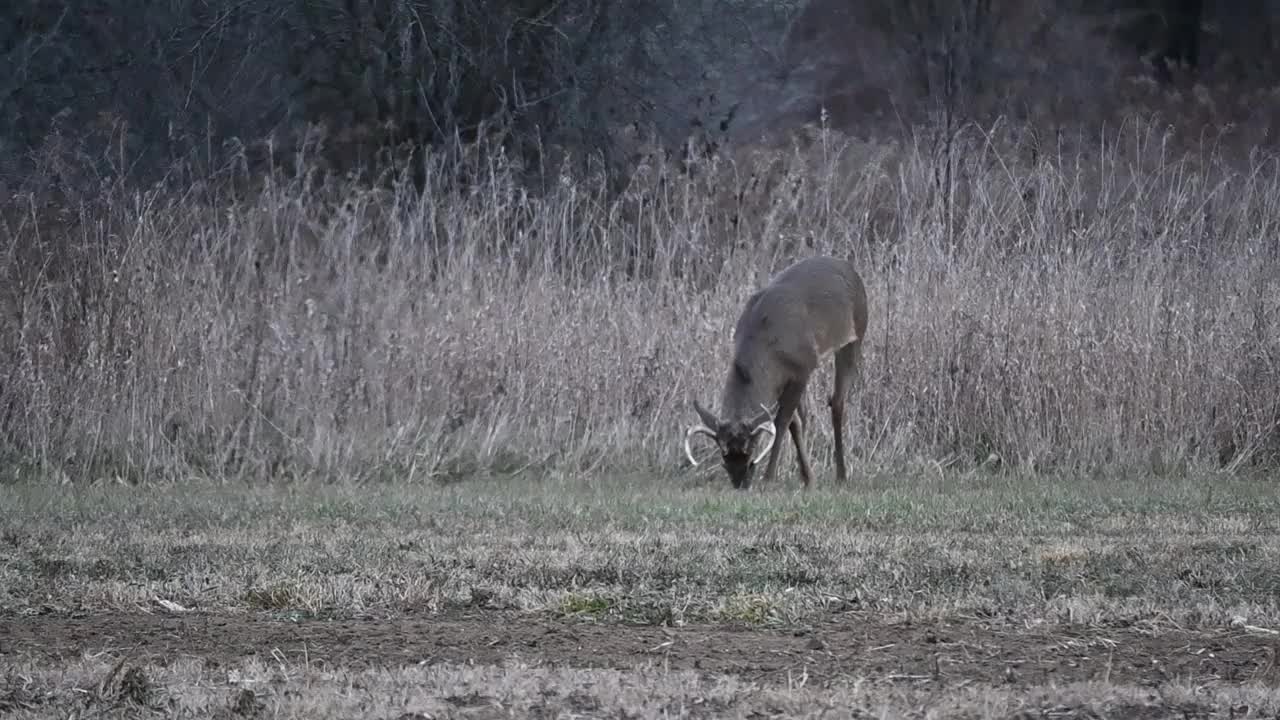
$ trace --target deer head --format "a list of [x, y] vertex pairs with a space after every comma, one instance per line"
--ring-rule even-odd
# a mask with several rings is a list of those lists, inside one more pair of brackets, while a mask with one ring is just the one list
[[[770, 450], [776, 438], [776, 431], [771, 412], [761, 404], [761, 414], [747, 419], [730, 419], [723, 422], [694, 399], [693, 405], [702, 422], [689, 427], [686, 435], [684, 447], [687, 458], [695, 466], [699, 465], [692, 453], [691, 441], [695, 435], [704, 435], [715, 441], [721, 453], [723, 464], [734, 488], [748, 487], [756, 466]], [[762, 442], [760, 435], [768, 435]]]

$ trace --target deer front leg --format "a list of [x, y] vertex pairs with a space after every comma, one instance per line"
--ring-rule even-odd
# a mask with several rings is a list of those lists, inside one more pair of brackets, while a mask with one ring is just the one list
[[801, 474], [803, 484], [806, 489], [810, 486], [812, 479], [811, 469], [803, 441], [804, 428], [808, 421], [803, 402], [797, 406], [796, 412], [791, 422], [790, 430], [797, 456], [797, 460]]
[[861, 345], [859, 340], [838, 349], [835, 358], [835, 367], [834, 390], [829, 402], [831, 413], [834, 438], [834, 450], [838, 482], [845, 483], [848, 476], [845, 458], [844, 431], [844, 419], [846, 399], [851, 385], [857, 373], [861, 356]]
[[[781, 395], [774, 421], [774, 426], [781, 432], [790, 427], [794, 415], [802, 397], [805, 385], [798, 382], [787, 383]], [[772, 481], [775, 476], [777, 461], [783, 442], [776, 442], [771, 449], [768, 463], [764, 476], [766, 482]]]

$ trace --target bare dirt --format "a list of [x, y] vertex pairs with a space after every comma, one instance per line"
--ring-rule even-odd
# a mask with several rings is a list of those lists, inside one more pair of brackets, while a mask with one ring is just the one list
[[75, 659], [86, 653], [128, 654], [133, 662], [167, 663], [176, 658], [195, 657], [216, 665], [282, 654], [288, 661], [332, 668], [404, 665], [445, 661], [496, 665], [506, 661], [588, 668], [627, 668], [649, 664], [713, 673], [726, 673], [766, 683], [783, 683], [804, 674], [810, 683], [858, 677], [916, 682], [968, 681], [1019, 687], [1093, 680], [1142, 686], [1176, 682], [1275, 680], [1278, 638], [1244, 631], [1196, 631], [1179, 629], [1051, 627], [1009, 628], [974, 618], [922, 623], [890, 623], [850, 613], [801, 629], [778, 630], [704, 625], [671, 628], [625, 625], [524, 614], [477, 611], [439, 616], [409, 616], [392, 619], [289, 621], [260, 616], [101, 614], [83, 616], [0, 617], [0, 661]]

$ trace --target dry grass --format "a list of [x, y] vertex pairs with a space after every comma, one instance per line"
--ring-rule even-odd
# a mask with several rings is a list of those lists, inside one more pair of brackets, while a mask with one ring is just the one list
[[[447, 183], [443, 163], [429, 158], [423, 192], [393, 178], [375, 188], [283, 172], [243, 193], [243, 177], [135, 193], [116, 186], [52, 212], [35, 201], [3, 208], [0, 294], [0, 712], [23, 717], [106, 715], [373, 717], [850, 715], [894, 717], [1142, 717], [1275, 714], [1280, 496], [1264, 476], [1279, 458], [1280, 184], [1271, 158], [1234, 166], [1210, 147], [1174, 154], [1152, 125], [1133, 125], [1099, 146], [1036, 143], [1030, 132], [963, 133], [949, 144], [865, 145], [818, 134], [808, 149], [725, 158], [681, 177], [660, 164], [645, 167], [615, 203], [592, 181], [564, 178], [543, 196], [525, 194], [498, 160], [469, 160], [470, 183]], [[810, 251], [852, 255], [864, 270], [872, 306], [865, 378], [852, 401], [853, 483], [831, 483], [829, 426], [815, 422], [815, 489], [798, 493], [789, 457], [777, 485], [731, 494], [714, 464], [693, 475], [678, 446], [695, 397], [714, 398], [740, 302], [775, 269]], [[309, 664], [293, 633], [325, 642], [324, 663]], [[730, 642], [744, 658], [715, 654]], [[826, 367], [812, 392], [828, 392]]]
[[[1026, 131], [966, 132], [948, 143], [864, 145], [819, 134], [807, 149], [718, 160], [685, 177], [660, 164], [644, 167], [618, 202], [606, 201], [600, 182], [565, 177], [542, 197], [525, 194], [499, 160], [470, 159], [462, 186], [431, 158], [422, 192], [393, 178], [375, 188], [310, 182], [307, 159], [241, 193], [242, 177], [138, 192], [115, 186], [52, 211], [33, 198], [0, 209], [0, 646], [0, 714], [257, 717], [724, 716], [1053, 717], [1270, 716], [1276, 713], [1274, 628], [1280, 628], [1280, 496], [1263, 477], [1280, 456], [1280, 178], [1271, 157], [1234, 165], [1210, 145], [1175, 153], [1155, 125], [1136, 123], [1096, 144], [1038, 141]], [[799, 494], [788, 457], [780, 485], [733, 495], [713, 465], [691, 478], [678, 447], [693, 397], [714, 398], [740, 302], [775, 269], [810, 251], [853, 256], [864, 270], [873, 309], [864, 383], [851, 402], [855, 482], [832, 485], [828, 426], [815, 422], [816, 489]], [[407, 645], [460, 612], [480, 626], [505, 617], [510, 648], [474, 637], [454, 657], [507, 656], [506, 666], [399, 658], [400, 625], [382, 625], [381, 667], [311, 665], [273, 645], [255, 646], [266, 615], [277, 638], [351, 622], [330, 636], [329, 658], [358, 647], [359, 622], [409, 618]], [[687, 631], [701, 622], [769, 654], [785, 645], [787, 682], [754, 683], [721, 658], [714, 673], [631, 662], [650, 653], [602, 646], [611, 633]], [[601, 628], [600, 645], [546, 658], [550, 668], [514, 661], [547, 629], [573, 648], [572, 623]], [[182, 659], [182, 644], [231, 632], [160, 624], [229, 622], [239, 621], [237, 641], [215, 648], [229, 664]], [[33, 642], [84, 651], [57, 664], [54, 651], [22, 658], [5, 646], [37, 619], [53, 629]], [[1069, 670], [1070, 683], [981, 669], [985, 657]], [[812, 647], [790, 634], [826, 622], [832, 638], [879, 637], [873, 647]], [[879, 667], [875, 651], [900, 643], [909, 668]], [[169, 654], [132, 658], [116, 630]], [[595, 652], [619, 667], [570, 667]], [[956, 638], [932, 638], [925, 623], [952, 624]], [[837, 665], [821, 682], [807, 682], [815, 662]], [[1162, 676], [1165, 661], [1189, 674]], [[827, 367], [812, 392], [827, 393]]]
[[[1210, 145], [1176, 153], [1153, 124], [1136, 123], [1095, 144], [1037, 141], [1029, 131], [964, 132], [941, 152], [931, 143], [866, 145], [819, 134], [810, 148], [703, 164], [691, 180], [660, 165], [642, 168], [620, 202], [607, 204], [597, 182], [564, 178], [542, 197], [529, 196], [498, 160], [472, 160], [470, 186], [452, 187], [441, 164], [428, 158], [425, 191], [392, 180], [373, 190], [332, 180], [323, 189], [307, 182], [307, 164], [265, 180], [259, 192], [235, 195], [227, 181], [151, 192], [109, 188], [56, 214], [33, 203], [8, 206], [0, 231], [0, 435], [7, 475], [82, 481], [321, 476], [416, 481], [521, 471], [683, 473], [679, 429], [692, 418], [691, 397], [714, 398], [739, 304], [772, 271], [810, 251], [851, 255], [864, 272], [872, 306], [865, 386], [850, 405], [854, 470], [870, 474], [936, 467], [968, 472], [983, 464], [1065, 475], [1180, 474], [1222, 465], [1233, 471], [1276, 460], [1280, 372], [1280, 189], [1273, 159], [1230, 165]], [[829, 428], [818, 422], [815, 472], [830, 475]], [[811, 392], [828, 393], [828, 368]]]
[[659, 665], [629, 671], [534, 667], [520, 663], [498, 666], [439, 665], [353, 672], [282, 663], [249, 662], [232, 668], [210, 668], [197, 661], [180, 660], [162, 665], [138, 664], [123, 670], [104, 660], [87, 659], [56, 669], [38, 666], [15, 667], [0, 685], [0, 709], [15, 720], [61, 717], [80, 713], [126, 717], [150, 717], [162, 712], [166, 717], [447, 718], [556, 717], [701, 718], [754, 717], [1003, 718], [1121, 718], [1210, 717], [1263, 718], [1280, 710], [1280, 694], [1264, 684], [1212, 689], [1177, 682], [1153, 687], [1077, 683], [1027, 692], [989, 686], [920, 687], [918, 682], [853, 678], [829, 687], [807, 686], [801, 677], [790, 687], [765, 687], [728, 676], [665, 670]]

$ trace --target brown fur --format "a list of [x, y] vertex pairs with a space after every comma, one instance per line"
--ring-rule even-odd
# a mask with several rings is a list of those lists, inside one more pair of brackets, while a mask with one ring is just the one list
[[[868, 317], [867, 297], [861, 277], [847, 260], [822, 256], [801, 260], [780, 273], [747, 300], [734, 330], [734, 354], [722, 390], [719, 417], [709, 412], [695, 400], [693, 405], [703, 423], [689, 430], [715, 437], [734, 487], [748, 489], [755, 464], [749, 462], [760, 435], [759, 424], [770, 419], [763, 408], [776, 407], [772, 414], [773, 430], [790, 430], [804, 486], [813, 481], [803, 440], [805, 417], [802, 400], [810, 376], [826, 356], [835, 355], [835, 388], [829, 402], [835, 438], [837, 477], [842, 482], [847, 480], [843, 436], [844, 409], [847, 393], [860, 365]], [[773, 478], [782, 442], [775, 436], [764, 477], [767, 482]]]

